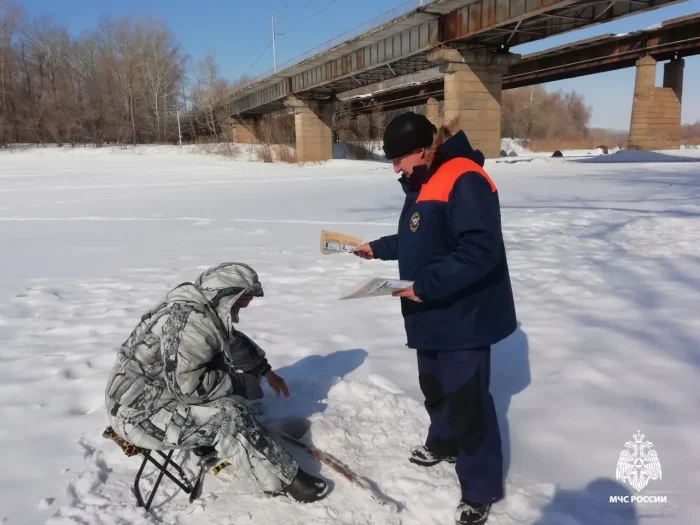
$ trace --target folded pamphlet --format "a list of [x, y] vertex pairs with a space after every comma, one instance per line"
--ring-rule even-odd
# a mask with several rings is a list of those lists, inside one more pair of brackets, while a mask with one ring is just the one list
[[323, 254], [344, 253], [352, 253], [354, 249], [362, 244], [362, 240], [358, 238], [340, 233], [323, 230], [321, 232], [321, 242], [320, 249]]
[[381, 278], [372, 278], [356, 290], [350, 294], [340, 298], [340, 300], [391, 295], [394, 292], [407, 289], [414, 284], [413, 281]]

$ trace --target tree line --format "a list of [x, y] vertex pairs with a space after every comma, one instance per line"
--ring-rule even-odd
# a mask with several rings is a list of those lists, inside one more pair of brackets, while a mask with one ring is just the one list
[[[196, 64], [182, 51], [176, 38], [163, 22], [149, 17], [135, 18], [101, 18], [95, 29], [76, 37], [47, 17], [28, 19], [19, 5], [10, 0], [0, 0], [0, 146], [16, 143], [90, 144], [96, 146], [107, 144], [176, 143], [181, 135], [185, 142], [224, 142], [230, 140], [231, 90], [246, 79], [233, 82], [224, 78], [213, 56], [208, 55]], [[590, 129], [591, 109], [579, 93], [548, 92], [541, 85], [503, 92], [502, 135], [536, 141], [569, 141], [594, 140], [597, 134]], [[699, 124], [684, 126], [685, 137], [700, 136]], [[339, 125], [347, 115], [339, 110], [335, 120]], [[381, 122], [393, 112], [386, 111]]]
[[207, 137], [216, 140], [228, 117], [223, 101], [232, 87], [230, 82], [223, 79], [213, 58], [209, 56], [192, 67], [171, 31], [160, 21], [150, 18], [102, 18], [94, 30], [75, 38], [47, 16], [28, 20], [21, 7], [9, 0], [0, 0], [0, 145], [15, 143], [54, 143], [59, 145], [85, 143], [100, 146], [107, 143], [125, 144], [175, 142], [181, 133], [188, 142]]
[[692, 124], [684, 124], [681, 129], [681, 136], [682, 140], [692, 143], [696, 144], [700, 143], [700, 120], [699, 120]]
[[592, 114], [592, 108], [586, 104], [583, 95], [576, 92], [549, 92], [541, 85], [504, 91], [502, 95], [502, 136], [509, 137], [527, 139], [531, 141], [540, 141], [559, 140], [563, 142], [571, 142], [585, 140], [590, 137], [590, 121]]
[[[536, 147], [540, 146], [544, 149], [569, 147], [594, 147], [599, 145], [627, 147], [628, 130], [622, 129], [613, 130], [590, 127], [592, 108], [586, 104], [584, 96], [576, 92], [550, 92], [540, 85], [528, 87], [505, 91], [502, 95], [502, 136], [507, 137], [520, 138]], [[700, 120], [694, 124], [685, 124], [681, 126], [681, 142], [691, 144], [700, 143]]]

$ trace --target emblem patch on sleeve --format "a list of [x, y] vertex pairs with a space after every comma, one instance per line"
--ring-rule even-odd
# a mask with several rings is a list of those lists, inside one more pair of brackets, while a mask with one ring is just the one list
[[410, 228], [412, 232], [416, 232], [418, 228], [420, 223], [420, 216], [418, 212], [416, 212], [411, 216], [410, 223]]

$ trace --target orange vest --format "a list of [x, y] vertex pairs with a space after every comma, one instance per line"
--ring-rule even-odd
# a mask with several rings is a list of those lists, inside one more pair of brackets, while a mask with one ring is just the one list
[[482, 167], [475, 162], [465, 158], [455, 158], [443, 164], [422, 187], [416, 202], [427, 201], [434, 201], [447, 202], [449, 195], [453, 188], [454, 184], [459, 177], [465, 173], [469, 172], [473, 172], [477, 173], [486, 179], [494, 193], [497, 191], [495, 184]]

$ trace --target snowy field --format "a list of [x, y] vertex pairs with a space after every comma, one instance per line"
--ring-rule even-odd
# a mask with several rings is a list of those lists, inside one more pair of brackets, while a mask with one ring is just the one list
[[[397, 277], [396, 264], [361, 260], [350, 255], [322, 256], [319, 250], [319, 230], [330, 229], [370, 239], [395, 231], [403, 195], [389, 164], [340, 160], [317, 166], [268, 165], [227, 160], [165, 148], [33, 150], [0, 154], [0, 446], [0, 524], [62, 525], [171, 524], [194, 525], [271, 524], [332, 524], [451, 525], [460, 490], [453, 467], [442, 465], [426, 470], [407, 462], [409, 446], [423, 441], [428, 423], [418, 386], [415, 354], [406, 348], [398, 301], [390, 297], [340, 302], [336, 299], [372, 276]], [[499, 189], [520, 330], [494, 348], [492, 389], [498, 407], [508, 471], [506, 499], [494, 507], [488, 525], [616, 525], [697, 523], [700, 482], [700, 397], [697, 378], [700, 366], [700, 162], [700, 150], [636, 155], [630, 152], [554, 159], [538, 156], [524, 162], [487, 161], [487, 167]], [[398, 511], [373, 501], [365, 491], [291, 448], [305, 467], [331, 480], [333, 491], [326, 500], [303, 507], [283, 498], [268, 499], [230, 468], [207, 478], [203, 498], [192, 504], [166, 480], [150, 514], [136, 507], [129, 488], [141, 460], [124, 456], [115, 444], [100, 437], [107, 420], [102, 406], [104, 385], [119, 346], [139, 319], [168, 289], [223, 261], [249, 262], [259, 273], [267, 294], [243, 313], [240, 327], [266, 349], [271, 363], [290, 384], [292, 399], [270, 399], [270, 416], [309, 418], [311, 442], [377, 483], [383, 492], [401, 504]], [[638, 429], [655, 445], [664, 474], [639, 493], [614, 479], [618, 457]], [[668, 503], [612, 504], [608, 498], [623, 495], [665, 496]]]

